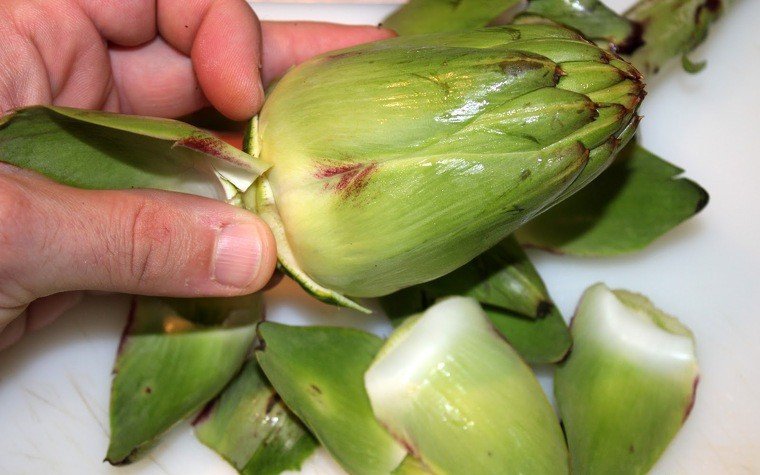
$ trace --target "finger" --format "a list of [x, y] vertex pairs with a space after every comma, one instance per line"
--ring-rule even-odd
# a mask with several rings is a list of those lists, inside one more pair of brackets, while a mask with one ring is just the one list
[[123, 46], [136, 46], [152, 40], [156, 35], [156, 0], [76, 0], [76, 2], [95, 26], [102, 37], [113, 43]]
[[68, 188], [28, 172], [18, 171], [0, 180], [0, 220], [5, 224], [0, 230], [0, 273], [13, 278], [17, 287], [28, 290], [30, 299], [55, 293], [81, 289], [182, 297], [199, 296], [231, 296], [251, 293], [264, 286], [272, 274], [276, 260], [275, 245], [270, 230], [254, 214], [216, 201], [183, 194], [141, 190], [117, 191], [87, 191]]
[[396, 35], [391, 30], [369, 26], [354, 26], [312, 22], [262, 22], [263, 46], [263, 77], [265, 84], [285, 73], [289, 68], [314, 56], [325, 52], [348, 47], [363, 43], [389, 38]]
[[83, 292], [77, 291], [72, 292], [63, 292], [38, 299], [31, 303], [27, 308], [27, 318], [26, 327], [27, 331], [35, 331], [47, 326], [76, 305], [83, 299]]
[[261, 54], [260, 47], [260, 29], [258, 19], [248, 4], [243, 0], [164, 0], [158, 3], [157, 15], [158, 29], [162, 37], [179, 51], [191, 57], [198, 81], [205, 95], [213, 106], [231, 119], [242, 120], [251, 118], [260, 107], [264, 97], [259, 71]]
[[0, 114], [6, 113], [11, 109], [27, 105], [48, 102], [52, 99], [49, 80], [46, 72], [43, 58], [31, 40], [23, 35], [15, 26], [10, 12], [4, 9], [0, 3], [0, 64], [4, 65], [0, 69]]
[[178, 117], [202, 108], [208, 104], [193, 71], [193, 66], [190, 59], [158, 37], [147, 44], [136, 48], [111, 48], [110, 55], [118, 96], [118, 108], [122, 113], [166, 117]]
[[8, 2], [0, 2], [0, 65], [0, 107], [6, 111], [10, 108], [39, 104], [50, 104], [88, 108], [100, 108], [108, 96], [110, 70], [105, 46], [97, 30], [82, 11], [67, 2], [58, 1], [38, 2], [12, 0]]
[[26, 324], [26, 314], [21, 314], [2, 329], [0, 329], [0, 351], [14, 344], [19, 341], [25, 332]]

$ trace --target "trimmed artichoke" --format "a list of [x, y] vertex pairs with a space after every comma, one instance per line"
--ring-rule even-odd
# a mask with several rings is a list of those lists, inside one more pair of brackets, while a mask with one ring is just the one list
[[603, 284], [595, 284], [584, 293], [572, 324], [573, 348], [567, 360], [556, 369], [554, 384], [555, 396], [563, 422], [571, 456], [573, 474], [644, 474], [648, 472], [680, 429], [693, 407], [698, 379], [698, 368], [692, 332], [675, 318], [658, 309], [644, 296], [623, 290], [610, 290]]
[[639, 120], [635, 112], [644, 95], [642, 77], [632, 66], [566, 28], [544, 25], [521, 25], [462, 32], [396, 38], [321, 55], [291, 70], [275, 85], [249, 135], [247, 150], [273, 166], [244, 201], [274, 228], [282, 266], [313, 294], [327, 301], [356, 306], [342, 295], [357, 297], [379, 296], [447, 274], [489, 248], [532, 217], [595, 178], [632, 135]]
[[[449, 297], [438, 302], [422, 313], [408, 319], [388, 338], [363, 377], [373, 412], [384, 427], [408, 448], [424, 467], [437, 474], [568, 474], [568, 455], [560, 424], [536, 377], [519, 355], [492, 327], [488, 317], [474, 299], [465, 297]], [[403, 473], [412, 472], [413, 460], [406, 459]]]

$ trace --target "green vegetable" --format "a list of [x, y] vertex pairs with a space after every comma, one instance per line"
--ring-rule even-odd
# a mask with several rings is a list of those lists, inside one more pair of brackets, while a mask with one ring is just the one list
[[303, 422], [348, 473], [369, 474], [388, 474], [400, 464], [408, 452], [393, 439], [377, 421], [372, 412], [363, 383], [362, 377], [383, 342], [378, 337], [358, 330], [332, 327], [295, 327], [271, 323], [262, 323], [259, 328], [262, 345], [255, 353], [263, 371], [285, 403]]
[[114, 368], [114, 377], [111, 388], [110, 419], [111, 436], [106, 460], [113, 464], [131, 463], [163, 433], [176, 423], [198, 411], [230, 381], [241, 367], [255, 336], [255, 324], [261, 317], [261, 298], [255, 294], [247, 297], [203, 299], [169, 299], [149, 297], [138, 297], [123, 338]]
[[249, 360], [237, 377], [195, 425], [196, 436], [205, 444], [220, 454], [243, 475], [275, 475], [287, 470], [298, 470], [305, 459], [314, 452], [319, 444], [284, 405], [261, 371], [255, 360]]
[[539, 216], [518, 231], [517, 236], [522, 243], [562, 253], [587, 256], [608, 256], [641, 250], [657, 238], [703, 209], [708, 201], [708, 193], [695, 182], [680, 176], [683, 171], [653, 154], [636, 144], [631, 144], [607, 171], [583, 190]]
[[474, 299], [461, 297], [451, 297], [436, 304], [418, 316], [409, 319], [391, 335], [365, 374], [365, 382], [372, 408], [378, 420], [434, 473], [538, 473], [543, 474], [568, 473], [568, 458], [563, 435], [553, 410], [531, 370], [511, 347], [494, 331], [488, 319]]
[[574, 474], [643, 474], [648, 472], [683, 424], [693, 405], [698, 374], [693, 337], [690, 331], [676, 319], [657, 309], [644, 296], [620, 290], [611, 291], [601, 283], [589, 288], [584, 294], [572, 324], [574, 346], [568, 359], [557, 369], [555, 377], [555, 393], [568, 441]]
[[249, 148], [272, 166], [256, 195], [247, 199], [275, 231], [282, 265], [307, 288], [322, 299], [336, 301], [343, 295], [358, 297], [380, 296], [446, 274], [492, 246], [580, 181], [588, 181], [606, 166], [620, 144], [628, 138], [637, 121], [635, 113], [644, 91], [637, 71], [567, 29], [539, 24], [455, 33], [396, 38], [323, 55], [292, 69], [273, 89], [250, 136]]

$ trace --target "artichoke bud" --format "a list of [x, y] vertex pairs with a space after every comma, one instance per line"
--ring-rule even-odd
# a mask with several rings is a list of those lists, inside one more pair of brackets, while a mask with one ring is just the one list
[[512, 231], [579, 186], [574, 185], [580, 175], [587, 183], [610, 162], [622, 133], [637, 119], [635, 112], [644, 93], [641, 77], [631, 66], [566, 28], [544, 25], [520, 25], [471, 31], [395, 38], [318, 56], [289, 71], [271, 91], [253, 130], [249, 146], [259, 158], [273, 166], [264, 179], [267, 199], [254, 207], [276, 229], [281, 265], [315, 296], [336, 303], [358, 307], [346, 298], [379, 296], [447, 274], [503, 239]]

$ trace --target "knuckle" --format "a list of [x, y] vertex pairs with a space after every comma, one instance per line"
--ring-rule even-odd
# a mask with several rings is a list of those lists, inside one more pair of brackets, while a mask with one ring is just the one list
[[166, 211], [156, 204], [146, 201], [142, 201], [137, 204], [129, 215], [127, 222], [128, 230], [127, 234], [128, 244], [128, 260], [123, 267], [128, 271], [130, 280], [139, 285], [148, 285], [155, 281], [167, 272], [171, 267], [175, 246], [175, 234]]

